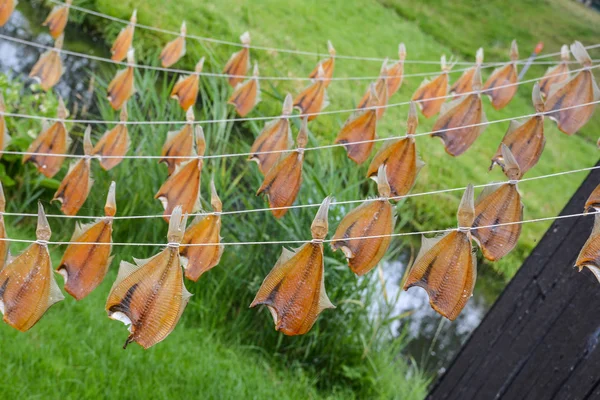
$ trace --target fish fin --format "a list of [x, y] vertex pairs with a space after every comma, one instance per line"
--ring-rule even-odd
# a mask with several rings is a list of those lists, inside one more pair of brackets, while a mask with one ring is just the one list
[[588, 66], [592, 64], [592, 61], [587, 51], [580, 41], [575, 41], [570, 47], [571, 52], [576, 60], [584, 66]]
[[126, 278], [139, 269], [144, 265], [138, 265], [130, 263], [126, 261], [121, 261], [117, 277], [111, 288], [111, 292]]
[[48, 306], [50, 306], [60, 301], [64, 300], [64, 296], [61, 290], [56, 281], [55, 276], [56, 275], [52, 274], [50, 276], [50, 290], [48, 302]]
[[421, 247], [417, 255], [414, 260], [413, 265], [420, 259], [432, 248], [442, 239], [450, 233], [447, 232], [430, 238], [428, 238], [424, 235], [421, 236], [422, 240], [421, 243]]
[[494, 192], [501, 186], [506, 183], [498, 182], [489, 186], [485, 186], [477, 198], [475, 202], [476, 206], [481, 203], [484, 199]]
[[461, 96], [449, 102], [442, 104], [440, 111], [440, 117], [447, 112], [457, 106], [464, 100], [464, 96]]

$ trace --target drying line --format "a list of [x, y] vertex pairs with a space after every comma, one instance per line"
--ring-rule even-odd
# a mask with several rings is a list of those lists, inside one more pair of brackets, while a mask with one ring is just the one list
[[[305, 204], [268, 208], [249, 209], [217, 212], [207, 212], [191, 213], [187, 215], [190, 217], [216, 215], [228, 215], [245, 214], [278, 210], [283, 210], [309, 208], [315, 208], [320, 206], [320, 203], [316, 204]], [[558, 177], [559, 176], [599, 169], [600, 166], [596, 166], [559, 172], [555, 173], [520, 179], [519, 183], [542, 179]], [[417, 197], [460, 191], [464, 191], [467, 187], [452, 188], [426, 192], [412, 193], [400, 196], [390, 196], [388, 200], [401, 200], [406, 198]], [[157, 214], [149, 215], [115, 216], [111, 219], [118, 220], [145, 219], [169, 217], [172, 215]], [[47, 214], [47, 218], [72, 219], [101, 219], [107, 217], [91, 216], [64, 215], [62, 214]], [[329, 204], [333, 206], [361, 203], [374, 200], [372, 199], [358, 199], [360, 200], [333, 201]], [[39, 214], [29, 213], [5, 212], [0, 212], [0, 215], [20, 217], [37, 217]], [[474, 188], [483, 188], [498, 185], [499, 181], [485, 184], [474, 185]]]
[[[144, 155], [104, 156], [99, 155], [89, 156], [78, 154], [52, 153], [47, 153], [16, 151], [0, 151], [0, 154], [19, 155], [32, 155], [52, 157], [61, 157], [77, 159], [87, 158], [110, 159], [180, 159], [184, 160], [201, 159], [217, 159], [272, 154], [281, 154], [299, 151], [296, 149], [284, 149], [282, 150], [274, 150], [255, 152], [236, 153], [196, 156], [166, 156]], [[491, 125], [520, 119], [529, 118], [540, 115], [546, 115], [581, 107], [598, 104], [600, 100], [557, 109], [501, 119], [453, 127], [415, 134], [410, 136], [417, 137], [443, 132], [446, 132], [468, 128]], [[370, 139], [366, 140], [309, 147], [302, 149], [305, 151], [310, 151], [340, 147], [344, 147], [406, 138], [408, 135], [400, 135], [391, 137]], [[3, 115], [10, 115], [8, 112]]]
[[[314, 52], [299, 50], [278, 48], [252, 45], [246, 46], [251, 49], [273, 52], [287, 53], [292, 54], [320, 57], [327, 53]], [[124, 24], [129, 25], [131, 21], [119, 18], [83, 7], [71, 5], [69, 8], [85, 13]], [[187, 34], [185, 38], [190, 38], [195, 40], [238, 47], [245, 47], [242, 43], [213, 38]], [[179, 36], [181, 32], [158, 28], [153, 26], [135, 23], [134, 27], [175, 36]], [[336, 54], [335, 58], [342, 59], [366, 61], [374, 61], [383, 62], [386, 58], [371, 57], [344, 55], [340, 55]], [[404, 63], [419, 64], [431, 64], [438, 65], [440, 61], [428, 60], [405, 60]], [[544, 55], [536, 58], [545, 58], [560, 55], [561, 51]], [[66, 3], [58, 0], [49, 0], [53, 3], [60, 5], [66, 5]], [[471, 62], [456, 62], [457, 65], [471, 65]], [[586, 49], [590, 49], [600, 47], [600, 43], [599, 45], [586, 46]], [[521, 59], [518, 63], [525, 63], [528, 59]], [[394, 62], [399, 60], [388, 60]]]
[[[449, 229], [397, 233], [356, 237], [349, 237], [336, 240], [332, 239], [316, 240], [296, 240], [274, 241], [223, 242], [217, 243], [200, 243], [178, 244], [179, 247], [199, 247], [220, 245], [227, 246], [258, 245], [285, 245], [315, 243], [329, 243], [341, 241], [362, 240], [390, 237], [398, 237], [419, 235], [440, 234], [460, 230], [460, 228], [451, 228]], [[86, 245], [109, 246], [163, 247], [170, 246], [172, 243], [130, 243], [120, 242], [112, 243], [90, 242], [64, 241], [42, 241], [22, 239], [0, 238], [0, 241], [23, 243], [37, 243], [47, 245]], [[596, 214], [600, 211], [594, 211], [594, 212], [563, 215], [558, 216], [495, 224], [469, 228], [473, 230], [491, 228], [503, 226], [518, 225], [553, 220], [571, 218]]]
[[[151, 70], [189, 75], [193, 75], [222, 78], [235, 78], [252, 79], [274, 81], [314, 81], [314, 78], [306, 77], [280, 76], [265, 76], [239, 75], [205, 72], [197, 72], [193, 70], [188, 70], [169, 68], [117, 61], [108, 58], [62, 49], [57, 49], [52, 46], [45, 45], [14, 37], [0, 34], [0, 38], [6, 40], [41, 49], [54, 51], [58, 53], [76, 57], [128, 67], [130, 66], [137, 69]], [[380, 76], [366, 76], [364, 77], [334, 77], [326, 79], [333, 81], [351, 81], [376, 80]], [[395, 75], [388, 76], [388, 78], [401, 77], [405, 78], [412, 77], [423, 77], [435, 75], [438, 71], [429, 72]], [[456, 73], [465, 71], [471, 68], [474, 64], [470, 67], [448, 71], [450, 73]], [[481, 66], [487, 68], [498, 65]]]
[[[282, 115], [276, 116], [253, 117], [241, 118], [211, 119], [200, 121], [119, 121], [73, 119], [61, 120], [61, 118], [5, 112], [3, 115], [11, 117], [29, 119], [42, 120], [55, 122], [60, 121], [72, 123], [89, 124], [105, 124], [116, 125], [120, 124], [129, 125], [162, 125], [185, 124], [206, 124], [236, 122], [273, 120], [282, 118]], [[574, 73], [586, 70], [591, 70], [600, 67], [600, 64], [588, 67], [584, 67], [567, 72], [556, 73], [541, 77], [498, 86], [493, 89], [465, 92], [459, 96], [464, 96], [472, 94], [480, 94], [484, 95], [489, 91], [540, 81], [541, 79]], [[404, 102], [394, 103], [382, 105], [377, 105], [361, 108], [339, 110], [323, 111], [312, 113], [302, 113], [287, 117], [298, 117], [328, 115], [384, 108], [384, 109], [408, 105], [414, 101], [406, 101]], [[453, 98], [458, 97], [453, 94], [434, 97], [426, 99], [415, 100], [414, 103], [423, 103], [443, 99]]]

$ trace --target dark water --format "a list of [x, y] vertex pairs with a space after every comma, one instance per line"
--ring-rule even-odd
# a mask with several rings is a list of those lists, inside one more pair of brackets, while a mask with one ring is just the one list
[[[418, 366], [430, 373], [442, 373], [470, 334], [478, 325], [502, 288], [502, 284], [496, 276], [486, 274], [480, 269], [475, 291], [462, 314], [453, 322], [444, 319], [434, 312], [429, 305], [427, 294], [421, 288], [413, 288], [406, 292], [401, 290], [401, 281], [409, 260], [409, 253], [404, 253], [392, 262], [383, 263], [380, 274], [372, 273], [368, 279], [378, 279], [387, 300], [373, 306], [372, 313], [374, 319], [382, 317], [394, 319], [390, 326], [390, 334], [394, 336], [407, 335], [408, 343], [404, 350], [405, 355], [415, 360]], [[101, 70], [109, 68], [114, 73], [115, 65], [100, 63], [77, 57], [62, 55], [65, 73], [55, 89], [67, 102], [72, 110], [75, 103], [83, 104], [92, 100], [90, 90], [90, 77]], [[0, 29], [0, 33], [26, 40], [52, 46], [54, 41], [41, 24], [47, 14], [47, 9], [34, 6], [27, 2], [22, 2], [18, 6], [8, 23]], [[0, 72], [10, 76], [25, 79], [38, 58], [45, 50], [0, 39]], [[99, 36], [80, 31], [78, 26], [72, 24], [67, 27], [64, 49], [105, 57], [109, 56], [108, 50], [101, 41], [92, 38]]]

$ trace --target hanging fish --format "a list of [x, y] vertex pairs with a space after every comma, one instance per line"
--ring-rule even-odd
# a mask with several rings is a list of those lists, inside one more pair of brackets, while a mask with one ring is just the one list
[[[378, 121], [382, 117], [385, 111], [388, 100], [387, 83], [387, 59], [385, 59], [382, 66], [379, 78], [377, 80], [374, 85], [374, 89], [376, 94], [377, 101], [369, 106], [377, 106], [376, 112]], [[370, 85], [367, 91], [359, 102], [357, 108], [361, 109], [366, 107], [369, 103], [370, 98], [371, 94], [371, 87]]]
[[[221, 243], [220, 229], [221, 231], [221, 221], [222, 203], [216, 191], [214, 180], [211, 180], [211, 203], [214, 213], [201, 217], [197, 217], [185, 232], [179, 251], [181, 256], [188, 261], [184, 265], [185, 273], [185, 277], [196, 282], [202, 274], [216, 266], [219, 262], [225, 246]], [[197, 245], [199, 244], [209, 244], [207, 245]], [[196, 245], [194, 246], [184, 246], [186, 245]]]
[[134, 82], [134, 49], [130, 48], [127, 54], [127, 66], [125, 69], [118, 71], [114, 78], [109, 84], [107, 88], [107, 97], [111, 105], [114, 110], [120, 110], [125, 102], [135, 93]]
[[252, 145], [250, 152], [249, 161], [257, 161], [259, 169], [263, 175], [267, 173], [280, 157], [282, 151], [288, 149], [292, 143], [289, 117], [292, 113], [292, 99], [290, 94], [287, 94], [282, 107], [282, 113], [280, 118], [266, 123], [263, 129]]
[[91, 177], [91, 153], [92, 149], [91, 136], [91, 127], [89, 124], [84, 134], [84, 154], [86, 155], [69, 168], [69, 170], [59, 186], [52, 200], [62, 203], [61, 209], [65, 215], [76, 215], [88, 196], [94, 181]]
[[0, 27], [4, 26], [7, 22], [12, 14], [18, 2], [17, 0], [0, 0]]
[[181, 206], [184, 213], [188, 214], [199, 208], [199, 193], [201, 173], [203, 164], [203, 158], [205, 151], [205, 139], [201, 126], [197, 125], [195, 129], [196, 149], [197, 155], [185, 163], [177, 166], [174, 172], [159, 189], [155, 196], [155, 198], [160, 200], [165, 209], [164, 218], [167, 222], [176, 206]]
[[280, 257], [271, 272], [267, 275], [250, 307], [254, 307], [258, 305], [266, 305], [273, 316], [276, 330], [280, 331], [289, 336], [305, 334], [311, 329], [319, 315], [324, 309], [335, 308], [326, 294], [324, 283], [323, 240], [326, 236], [328, 231], [327, 215], [331, 198], [327, 197], [323, 202], [311, 226], [313, 240], [294, 251], [283, 249]]
[[180, 77], [178, 81], [174, 86], [171, 92], [171, 98], [176, 99], [183, 110], [187, 110], [194, 106], [197, 100], [199, 88], [199, 75], [202, 71], [205, 58], [202, 57], [195, 67], [195, 73], [188, 76], [186, 78]]
[[600, 185], [598, 185], [593, 191], [588, 198], [585, 204], [584, 211], [584, 212], [589, 213], [589, 212], [600, 211]]
[[11, 138], [8, 132], [6, 125], [4, 114], [6, 111], [6, 106], [4, 100], [4, 98], [0, 92], [0, 158], [2, 155], [2, 151], [6, 149], [11, 140]]
[[[362, 111], [357, 111], [348, 118], [335, 139], [335, 143], [344, 145], [349, 158], [358, 164], [361, 164], [367, 160], [371, 152], [374, 145], [373, 141], [376, 137], [377, 117], [377, 109], [367, 107], [373, 107], [378, 104], [378, 100], [376, 91], [375, 84], [371, 84], [371, 89], [369, 103], [366, 105], [367, 109]], [[363, 143], [360, 142], [367, 141]]]
[[567, 81], [569, 78], [569, 71], [568, 62], [570, 58], [569, 53], [569, 48], [566, 44], [561, 47], [561, 62], [557, 65], [553, 67], [548, 68], [546, 73], [539, 82], [540, 90], [543, 96], [547, 99], [552, 86]]
[[545, 110], [549, 112], [548, 117], [557, 122], [558, 128], [563, 132], [569, 135], [573, 135], [587, 123], [592, 116], [595, 108], [595, 104], [591, 104], [559, 111], [560, 109], [577, 106], [588, 103], [600, 100], [600, 91], [591, 70], [592, 64], [592, 60], [584, 47], [580, 42], [576, 41], [571, 47], [571, 52], [578, 62], [583, 65], [584, 69], [568, 80], [551, 87], [546, 101]]
[[[387, 178], [385, 165], [381, 165], [378, 170], [377, 179], [379, 198], [367, 201], [347, 214], [340, 223], [332, 239], [331, 246], [333, 250], [341, 249], [347, 259], [350, 269], [359, 276], [366, 274], [374, 268], [381, 260], [389, 247], [395, 221], [393, 214], [393, 208], [389, 200], [391, 190]], [[370, 236], [380, 236], [368, 239], [355, 239]]]
[[43, 130], [41, 134], [33, 141], [27, 150], [27, 154], [23, 155], [22, 163], [32, 162], [40, 172], [51, 179], [60, 169], [65, 157], [69, 144], [69, 138], [65, 123], [68, 113], [63, 101], [59, 96], [59, 102], [57, 114], [58, 121], [54, 122], [49, 128]]
[[472, 235], [481, 248], [485, 258], [491, 261], [496, 261], [508, 254], [517, 244], [521, 231], [521, 222], [523, 218], [523, 206], [517, 184], [522, 175], [516, 160], [507, 146], [502, 144], [502, 152], [505, 164], [503, 170], [509, 181], [495, 186], [489, 186], [485, 188], [478, 198], [475, 207], [475, 217], [472, 227]]
[[513, 40], [510, 54], [511, 62], [503, 67], [494, 70], [483, 87], [483, 93], [490, 97], [492, 106], [497, 110], [504, 108], [512, 99], [517, 91], [518, 73], [517, 66], [517, 62], [519, 55], [516, 40]]
[[183, 238], [187, 216], [183, 217], [181, 207], [176, 207], [173, 212], [173, 216], [169, 225], [168, 239], [169, 245], [158, 254], [148, 259], [140, 260], [134, 258], [135, 265], [124, 261], [121, 262], [117, 278], [112, 287], [105, 306], [108, 313], [109, 318], [122, 322], [128, 327], [130, 334], [123, 345], [125, 349], [129, 343], [136, 342], [146, 349], [165, 339], [173, 330], [177, 324], [191, 296], [185, 287], [179, 254], [179, 244]]
[[33, 243], [19, 255], [7, 264], [4, 269], [0, 270], [0, 311], [3, 315], [4, 322], [23, 333], [33, 327], [51, 306], [64, 298], [56, 282], [52, 269], [51, 260], [48, 250], [47, 243], [51, 236], [51, 230], [41, 203], [38, 203], [38, 221], [36, 233], [37, 241]]
[[412, 96], [412, 100], [416, 102], [426, 118], [429, 118], [438, 113], [441, 107], [444, 102], [448, 92], [448, 81], [449, 83], [448, 73], [452, 68], [454, 64], [447, 65], [445, 54], [441, 58], [441, 74], [431, 81], [425, 79], [421, 85]]
[[[451, 86], [450, 90], [450, 94], [459, 95], [465, 93], [469, 93], [473, 91], [473, 78], [477, 70], [480, 70], [484, 57], [484, 53], [483, 48], [479, 48], [476, 53], [476, 61], [475, 66], [464, 71], [460, 78]], [[481, 88], [481, 84], [479, 89]]]
[[293, 104], [295, 108], [299, 109], [302, 114], [310, 114], [307, 119], [310, 121], [314, 120], [322, 110], [326, 108], [329, 104], [327, 92], [327, 85], [325, 81], [325, 72], [321, 65], [319, 64], [317, 78], [313, 80], [313, 83], [301, 92], [294, 100]]
[[450, 320], [456, 319], [472, 295], [477, 275], [476, 258], [473, 253], [469, 228], [472, 224], [474, 215], [473, 194], [473, 186], [469, 185], [464, 194], [457, 215], [459, 229], [435, 238], [422, 237], [422, 245], [414, 263], [411, 268], [404, 286], [404, 291], [414, 286], [424, 288], [428, 294], [431, 307], [440, 314]]
[[132, 47], [132, 43], [134, 34], [135, 26], [137, 22], [137, 10], [134, 10], [130, 19], [130, 23], [124, 28], [120, 32], [115, 40], [111, 49], [111, 59], [114, 61], [123, 61], [127, 56], [128, 50]]
[[42, 26], [47, 26], [49, 30], [51, 36], [55, 39], [62, 35], [66, 26], [68, 19], [69, 9], [73, 0], [66, 0], [64, 4], [55, 6], [50, 13], [46, 19], [42, 24]]
[[520, 168], [522, 174], [524, 174], [534, 166], [539, 161], [545, 145], [544, 128], [544, 103], [542, 99], [540, 87], [536, 83], [533, 88], [532, 97], [533, 104], [537, 114], [522, 122], [515, 121], [511, 121], [509, 127], [496, 152], [492, 158], [492, 162], [490, 169], [496, 164], [503, 167], [504, 163], [502, 153], [502, 143], [510, 149]]
[[194, 115], [193, 108], [188, 108], [186, 115], [187, 122], [179, 132], [175, 131], [168, 132], [166, 141], [162, 148], [161, 157], [158, 162], [167, 164], [169, 175], [173, 174], [177, 166], [186, 161], [186, 158], [170, 158], [173, 157], [182, 157], [191, 156], [193, 152], [194, 133], [193, 124], [195, 119]]
[[0, 272], [4, 267], [8, 259], [9, 251], [9, 246], [10, 242], [7, 240], [7, 235], [3, 215], [6, 209], [6, 201], [2, 185], [0, 182]]
[[446, 152], [450, 155], [455, 157], [460, 155], [470, 148], [470, 147], [485, 129], [487, 125], [487, 119], [484, 112], [480, 93], [481, 85], [481, 75], [478, 67], [473, 77], [472, 88], [473, 92], [443, 105], [441, 109], [441, 113], [433, 127], [431, 137], [439, 137], [443, 142]]
[[598, 281], [600, 281], [600, 214], [596, 214], [595, 216], [593, 229], [588, 239], [581, 250], [575, 263], [575, 267], [577, 267], [580, 273], [585, 266], [592, 272]]
[[392, 97], [400, 88], [402, 85], [404, 76], [404, 62], [406, 58], [406, 48], [404, 44], [400, 42], [398, 56], [399, 54], [399, 60], [395, 63], [387, 68], [386, 76], [387, 76], [386, 82], [387, 86], [387, 95], [388, 99]]
[[128, 129], [126, 124], [128, 117], [126, 102], [124, 103], [120, 115], [120, 123], [115, 126], [112, 130], [106, 131], [93, 148], [91, 154], [93, 156], [99, 156], [99, 161], [102, 168], [107, 171], [113, 168], [122, 162], [123, 158], [127, 153], [130, 146], [130, 139], [128, 133]]
[[416, 150], [416, 145], [414, 136], [418, 123], [418, 118], [416, 104], [411, 102], [408, 116], [406, 137], [392, 142], [380, 149], [373, 159], [368, 169], [367, 176], [373, 179], [377, 179], [378, 171], [381, 166], [385, 165], [392, 196], [396, 197], [406, 195], [413, 187], [419, 172], [425, 164], [419, 157]]
[[173, 65], [183, 57], [186, 53], [186, 44], [185, 40], [186, 34], [186, 25], [185, 20], [181, 26], [180, 31], [180, 35], [175, 39], [166, 44], [160, 54], [161, 65], [165, 68], [167, 68]]
[[320, 65], [324, 72], [324, 82], [326, 87], [328, 87], [330, 83], [333, 76], [334, 69], [335, 65], [335, 59], [336, 51], [331, 42], [332, 41], [328, 41], [327, 44], [328, 48], [328, 52], [330, 56], [328, 59], [321, 61], [318, 63], [308, 77], [312, 79], [318, 79], [319, 67]]
[[90, 224], [84, 225], [77, 224], [71, 240], [72, 244], [68, 246], [56, 271], [64, 277], [65, 284], [63, 289], [77, 300], [81, 300], [91, 293], [104, 279], [113, 258], [110, 254], [112, 247], [113, 218], [116, 213], [116, 204], [115, 195], [116, 185], [114, 180], [110, 186], [105, 207], [105, 217]]
[[283, 217], [288, 211], [287, 207], [291, 206], [294, 202], [299, 191], [302, 181], [302, 169], [304, 157], [304, 150], [308, 141], [307, 117], [302, 118], [302, 124], [296, 140], [297, 143], [296, 150], [281, 156], [278, 161], [266, 174], [263, 182], [257, 192], [257, 195], [266, 194], [272, 214], [277, 218]]
[[258, 65], [256, 62], [254, 65], [253, 76], [245, 82], [237, 85], [233, 93], [227, 103], [234, 105], [238, 114], [242, 117], [245, 117], [260, 101], [260, 87], [258, 78], [259, 74]]
[[29, 77], [32, 78], [39, 83], [40, 87], [45, 91], [49, 90], [58, 83], [63, 73], [63, 69], [62, 62], [60, 58], [60, 54], [63, 44], [63, 37], [61, 34], [55, 41], [54, 48], [43, 53], [38, 60], [30, 72]]
[[250, 40], [250, 36], [249, 32], [246, 32], [240, 36], [240, 38], [242, 45], [242, 49], [232, 55], [226, 64], [223, 71], [224, 74], [231, 75], [227, 78], [230, 85], [235, 88], [239, 83], [243, 82], [250, 66], [250, 56], [249, 52]]

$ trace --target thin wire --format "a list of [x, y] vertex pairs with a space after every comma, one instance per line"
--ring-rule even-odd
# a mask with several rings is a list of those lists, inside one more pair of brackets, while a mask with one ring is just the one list
[[[255, 152], [221, 154], [197, 156], [165, 156], [143, 155], [105, 156], [98, 155], [90, 156], [78, 154], [26, 152], [20, 151], [0, 151], [0, 154], [19, 155], [32, 155], [52, 157], [61, 157], [79, 159], [87, 157], [101, 159], [181, 159], [185, 160], [200, 159], [215, 159], [241, 157], [257, 155], [276, 154], [288, 153], [297, 151], [297, 149], [284, 149], [280, 150], [274, 150]], [[583, 107], [600, 103], [600, 99], [595, 101], [557, 109], [501, 119], [447, 128], [410, 135], [416, 137], [457, 130], [474, 127], [485, 126], [520, 119], [529, 118], [540, 115], [545, 115], [576, 108]], [[354, 146], [355, 145], [400, 139], [407, 137], [407, 135], [401, 135], [391, 137], [370, 139], [343, 143], [338, 143], [304, 148], [304, 151], [310, 151], [340, 147]], [[3, 115], [10, 116], [9, 112]]]
[[[265, 241], [231, 242], [209, 243], [199, 243], [179, 244], [179, 247], [199, 247], [220, 245], [227, 246], [258, 245], [276, 245], [316, 243], [328, 243], [340, 241], [373, 239], [378, 238], [436, 234], [445, 233], [458, 230], [459, 228], [423, 231], [398, 233], [344, 238], [343, 239], [305, 240]], [[112, 243], [90, 242], [58, 241], [43, 241], [22, 239], [0, 238], [0, 241], [16, 242], [21, 243], [38, 243], [48, 245], [87, 245], [110, 246], [131, 246], [162, 247], [169, 246], [171, 243], [130, 243], [120, 242]], [[475, 227], [469, 228], [474, 230], [522, 224], [577, 217], [600, 213], [600, 211], [593, 211], [595, 212], [573, 214], [511, 222]]]
[[[242, 75], [225, 74], [221, 73], [199, 72], [192, 70], [187, 70], [161, 67], [111, 60], [113, 59], [62, 49], [58, 49], [52, 46], [45, 45], [14, 37], [0, 34], [0, 38], [10, 41], [55, 52], [86, 59], [109, 63], [126, 67], [130, 66], [134, 68], [182, 74], [224, 78], [238, 78], [277, 81], [313, 81], [315, 78], [305, 77], [281, 76], [264, 76]], [[333, 77], [327, 79], [333, 81], [351, 81], [376, 80], [380, 76], [366, 76], [364, 77]], [[388, 78], [401, 77], [405, 78], [414, 77], [431, 76], [438, 72], [429, 72], [395, 75], [388, 76]], [[463, 72], [469, 70], [473, 66], [460, 69], [452, 70], [448, 73], [454, 73]], [[481, 68], [487, 68], [497, 66], [496, 64], [492, 64], [485, 66]]]
[[[231, 215], [273, 211], [276, 210], [283, 210], [307, 208], [315, 208], [320, 206], [320, 204], [303, 204], [297, 205], [268, 208], [249, 209], [241, 210], [214, 212], [206, 212], [192, 213], [188, 214], [189, 217], [215, 215]], [[412, 193], [400, 196], [392, 196], [387, 199], [391, 200], [399, 200], [407, 198], [416, 197], [446, 193], [458, 191], [464, 191], [467, 187], [455, 187], [457, 188], [444, 189], [433, 191], [416, 193]], [[576, 173], [595, 170], [600, 168], [600, 166], [595, 166], [544, 175], [534, 177], [524, 178], [519, 181], [521, 183], [536, 180], [549, 178]], [[172, 215], [156, 214], [151, 215], [114, 216], [110, 218], [116, 220], [146, 219], [155, 218], [169, 217]], [[64, 215], [62, 214], [45, 214], [49, 218], [74, 219], [101, 219], [107, 217], [91, 216]], [[331, 206], [361, 203], [368, 201], [372, 201], [374, 199], [358, 199], [360, 200], [332, 201]], [[2, 212], [0, 215], [20, 217], [37, 217], [39, 214], [30, 213]], [[474, 188], [483, 188], [498, 185], [498, 181], [497, 182], [475, 185]]]
[[[96, 120], [79, 120], [75, 119], [67, 120], [62, 120], [59, 118], [6, 112], [1, 114], [11, 117], [51, 121], [55, 122], [60, 121], [73, 123], [90, 124], [112, 124], [116, 125], [120, 124], [129, 125], [152, 125], [191, 124], [206, 124], [235, 122], [273, 120], [283, 118], [279, 116], [252, 117], [244, 118], [237, 118], [217, 119], [198, 121], [118, 121]], [[408, 105], [413, 102], [417, 103], [421, 103], [443, 99], [454, 98], [458, 96], [451, 94], [450, 95], [440, 96], [425, 99], [380, 105], [376, 105], [362, 108], [339, 110], [323, 111], [312, 113], [300, 113], [293, 116], [300, 118], [307, 116], [313, 116], [337, 114], [376, 109], [385, 109], [395, 107]], [[485, 94], [491, 91], [539, 81], [541, 79], [589, 70], [599, 68], [600, 64], [588, 67], [584, 67], [570, 71], [551, 74], [544, 77], [534, 78], [504, 85], [497, 86], [493, 89], [465, 92], [459, 95], [464, 96], [472, 94]]]

